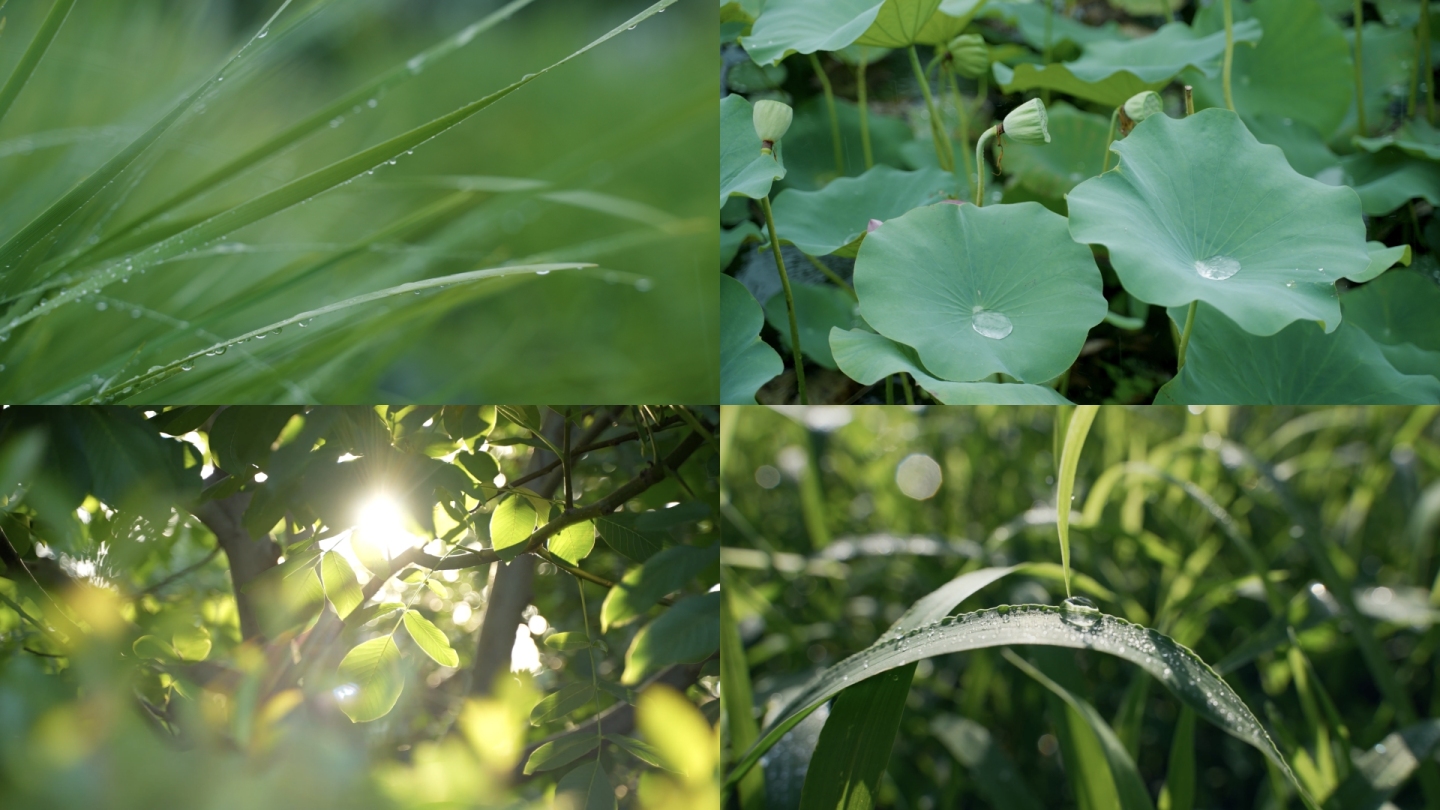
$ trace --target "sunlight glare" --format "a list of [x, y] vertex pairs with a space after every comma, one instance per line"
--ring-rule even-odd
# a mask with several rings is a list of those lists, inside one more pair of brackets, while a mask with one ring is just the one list
[[386, 495], [382, 494], [373, 497], [361, 507], [357, 524], [356, 539], [377, 549], [389, 560], [419, 544], [420, 539], [406, 530], [403, 511], [395, 501]]

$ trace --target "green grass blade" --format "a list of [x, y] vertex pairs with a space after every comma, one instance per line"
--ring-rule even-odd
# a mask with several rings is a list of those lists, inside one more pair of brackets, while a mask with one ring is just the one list
[[1014, 764], [992, 737], [988, 729], [978, 723], [963, 717], [943, 715], [934, 719], [931, 724], [932, 731], [950, 753], [968, 769], [977, 789], [992, 807], [1016, 810], [1043, 810], [1043, 806], [1026, 786]]
[[535, 0], [513, 0], [509, 4], [357, 88], [221, 167], [211, 172], [141, 215], [81, 257], [113, 255], [108, 249], [119, 239], [210, 190], [218, 187], [253, 166], [281, 152], [312, 134], [328, 130], [330, 121], [347, 114], [357, 106], [366, 107], [370, 100], [389, 89], [419, 74], [423, 68], [461, 49], [482, 33], [507, 20]]
[[[734, 592], [729, 574], [722, 568], [721, 635], [721, 701], [727, 720], [732, 755], [737, 755], [750, 747], [758, 736], [758, 726], [754, 716], [753, 697], [748, 664], [739, 634], [733, 607]], [[739, 783], [739, 797], [742, 810], [764, 810], [764, 781], [762, 772], [754, 771]]]
[[[495, 92], [437, 119], [321, 169], [222, 213], [163, 241], [123, 261], [115, 261], [0, 327], [1, 334], [46, 314], [61, 306], [99, 292], [109, 285], [124, 280], [157, 264], [206, 245], [243, 227], [290, 208], [391, 162], [412, 149], [453, 127], [540, 77], [597, 47], [674, 4], [678, 0], [661, 0], [570, 55]], [[0, 267], [5, 262], [0, 252]]]
[[913, 662], [865, 680], [842, 691], [833, 703], [806, 773], [799, 810], [869, 810], [874, 806], [880, 780], [888, 763], [916, 666]]
[[198, 351], [163, 366], [159, 366], [115, 386], [118, 390], [115, 394], [106, 389], [95, 396], [94, 402], [111, 402], [135, 395], [182, 372], [204, 357], [220, 354], [232, 347], [263, 337], [291, 325], [306, 323], [315, 318], [365, 304], [409, 293], [414, 293], [482, 280], [522, 274], [547, 274], [554, 271], [590, 268], [596, 265], [581, 263], [506, 266], [455, 274], [408, 283], [356, 296], [297, 314]]
[[1430, 759], [1440, 744], [1440, 719], [1430, 719], [1390, 734], [1379, 744], [1355, 756], [1355, 770], [1325, 804], [1326, 810], [1378, 810], [1386, 805], [1391, 797], [1410, 779], [1421, 763]]
[[2, 122], [11, 107], [45, 54], [74, 5], [75, 0], [56, 0], [4, 86], [0, 88], [0, 122]]
[[1045, 700], [1057, 741], [1060, 756], [1079, 810], [1116, 810], [1122, 805], [1099, 739], [1076, 710], [1053, 693], [1046, 693]]
[[1001, 649], [1001, 656], [1046, 688], [1062, 701], [1097, 739], [1103, 759], [1089, 764], [1087, 779], [1094, 782], [1103, 781], [1101, 771], [1106, 771], [1113, 782], [1120, 808], [1124, 810], [1153, 810], [1153, 805], [1133, 760], [1114, 731], [1090, 703], [1076, 696], [1046, 674], [1037, 666], [1019, 656], [1009, 649]]
[[743, 776], [771, 746], [812, 711], [861, 677], [868, 677], [930, 657], [989, 647], [1023, 644], [1089, 649], [1119, 657], [1137, 665], [1161, 682], [1182, 702], [1222, 730], [1255, 748], [1282, 770], [1311, 809], [1315, 806], [1268, 733], [1242, 699], [1198, 656], [1163, 633], [1105, 614], [1091, 627], [1079, 627], [1067, 621], [1061, 609], [1052, 606], [1028, 605], [977, 611], [924, 626], [897, 638], [887, 638], [848, 658], [811, 681], [777, 715], [758, 740], [726, 777], [727, 788]]
[[1189, 706], [1181, 708], [1171, 745], [1166, 782], [1159, 801], [1159, 810], [1192, 810], [1194, 803], [1195, 783], [1194, 712]]
[[1071, 419], [1065, 434], [1057, 483], [1057, 526], [1063, 567], [1065, 571], [1066, 596], [1070, 597], [1069, 568], [1069, 521], [1075, 474], [1083, 445], [1100, 406], [1078, 406]]
[[[147, 131], [54, 203], [0, 246], [0, 277], [10, 276], [18, 260], [74, 215], [88, 202], [102, 191], [179, 120], [220, 81], [225, 71], [234, 65], [248, 50], [248, 43], [238, 50], [219, 70], [181, 101]], [[286, 0], [260, 31], [266, 30], [294, 0]]]

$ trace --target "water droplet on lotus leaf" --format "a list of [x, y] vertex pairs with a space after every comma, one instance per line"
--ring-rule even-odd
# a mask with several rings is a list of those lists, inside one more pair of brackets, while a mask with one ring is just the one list
[[1009, 318], [1001, 313], [988, 311], [978, 307], [973, 311], [972, 327], [975, 332], [986, 338], [1000, 340], [1011, 334], [1013, 327]]
[[1212, 280], [1223, 280], [1232, 277], [1241, 270], [1241, 265], [1236, 259], [1226, 256], [1214, 256], [1207, 259], [1194, 262], [1196, 271], [1201, 277]]

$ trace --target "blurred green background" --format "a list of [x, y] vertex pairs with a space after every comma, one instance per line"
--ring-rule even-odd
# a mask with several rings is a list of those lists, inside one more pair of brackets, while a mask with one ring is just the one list
[[[1440, 711], [1435, 546], [1440, 509], [1440, 408], [1180, 408], [1102, 407], [1080, 458], [1073, 509], [1096, 519], [1072, 518], [1071, 565], [1077, 593], [1093, 598], [1103, 611], [1164, 631], [1216, 667], [1268, 728], [1307, 788], [1323, 802], [1363, 753], [1395, 740], [1387, 735]], [[1054, 511], [1059, 424], [1073, 409], [1029, 407], [799, 407], [728, 407], [722, 414], [722, 506], [724, 551], [761, 722], [817, 672], [870, 645], [909, 605], [963, 572], [994, 566], [1026, 566], [961, 603], [958, 614], [1001, 604], [1060, 603], [1064, 596]], [[1074, 807], [1076, 768], [1065, 762], [1048, 692], [1003, 659], [998, 648], [926, 659], [919, 666], [876, 806], [922, 810], [953, 807]], [[1070, 675], [1064, 686], [1096, 707], [1133, 756], [1153, 801], [1166, 781], [1179, 702], [1138, 668], [1106, 654], [1018, 646], [1022, 657], [1044, 656]], [[1195, 726], [1195, 807], [1277, 807], [1276, 782], [1258, 752], [1202, 721]], [[820, 725], [813, 716], [783, 739], [765, 760], [767, 808], [794, 808]], [[1287, 606], [1278, 637], [1231, 658], [1276, 628], [1257, 576], [1225, 523], [1254, 547]], [[1339, 618], [1314, 560], [1323, 553], [1352, 593], [1364, 625]], [[987, 729], [1000, 760], [950, 746], [939, 729], [956, 725]], [[1360, 633], [1373, 635], [1398, 694], [1386, 696], [1356, 644]], [[1311, 670], [1308, 686], [1297, 685], [1283, 626], [1289, 621]], [[1400, 768], [1395, 806], [1418, 807], [1425, 803], [1414, 774]], [[1000, 759], [1014, 769], [1004, 785]]]
[[[142, 395], [144, 401], [262, 402], [271, 401], [713, 401], [717, 390], [716, 291], [708, 273], [719, 238], [705, 218], [715, 178], [706, 160], [718, 144], [710, 55], [716, 10], [698, 0], [685, 0], [524, 88], [374, 173], [234, 233], [219, 245], [162, 266], [16, 330], [0, 348], [0, 395], [8, 401], [57, 401], [85, 395], [113, 376], [123, 379], [307, 309], [405, 282], [525, 260], [598, 262], [602, 268], [463, 285], [358, 307], [197, 363], [195, 368]], [[80, 0], [0, 129], [0, 241], [11, 235], [130, 142], [211, 74], [280, 6], [280, 2], [127, 0], [123, 3]], [[373, 77], [391, 69], [503, 5], [489, 0], [300, 0], [287, 9], [250, 59], [118, 178], [102, 204], [89, 207], [59, 230], [47, 258], [104, 238], [198, 178]], [[175, 222], [198, 221], [458, 108], [564, 57], [650, 5], [638, 0], [537, 0], [510, 19], [271, 159], [178, 210]], [[51, 3], [9, 0], [0, 41], [0, 76], [8, 75]], [[398, 221], [474, 185], [455, 176], [523, 178], [535, 187], [518, 191], [480, 190], [401, 233], [350, 249]], [[543, 197], [571, 191], [565, 202]]]

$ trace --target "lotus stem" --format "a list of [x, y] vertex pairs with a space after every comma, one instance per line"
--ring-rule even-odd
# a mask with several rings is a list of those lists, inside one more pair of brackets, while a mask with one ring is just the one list
[[1184, 85], [1183, 90], [1184, 104], [1187, 117], [1194, 114], [1193, 86], [1189, 85]]
[[[1223, 0], [1223, 14], [1226, 39], [1223, 61], [1222, 78], [1223, 95], [1226, 106], [1231, 112], [1235, 111], [1232, 94], [1231, 84], [1234, 45], [1233, 36], [1233, 17], [1231, 0]], [[1361, 0], [1356, 0], [1357, 6]]]
[[1102, 174], [1108, 170], [1108, 163], [1110, 151], [1110, 147], [1114, 140], [1120, 108], [1118, 106], [1112, 113], [1104, 151], [1104, 156], [1102, 164]]
[[913, 391], [908, 374], [901, 372], [900, 377], [903, 391], [907, 405], [914, 405], [915, 403]]
[[765, 218], [778, 272], [781, 282], [788, 314], [793, 356], [796, 374], [797, 390], [800, 404], [808, 404], [804, 375], [798, 325], [791, 286], [785, 266], [769, 199], [767, 195], [758, 199]]
[[[959, 131], [961, 147], [960, 153], [963, 160], [967, 181], [969, 177], [973, 176], [974, 170], [969, 151], [969, 133], [968, 118], [963, 97], [959, 89], [959, 84], [952, 64], [947, 73], [948, 84], [952, 95], [952, 101], [956, 108], [959, 121]], [[957, 200], [963, 193], [962, 187], [957, 182]]]
[[975, 152], [976, 168], [976, 179], [975, 204], [978, 208], [983, 206], [984, 185], [984, 177], [987, 170], [984, 160], [984, 148], [988, 141], [998, 133], [999, 124], [986, 130], [978, 139]]
[[859, 63], [857, 67], [857, 87], [859, 123], [864, 163], [866, 171], [873, 167], [873, 160], [872, 149], [868, 124], [867, 87], [867, 78], [868, 56], [865, 47], [861, 46]]
[[894, 399], [893, 376], [887, 376], [885, 379], [885, 401], [887, 405], [894, 405], [895, 403]]
[[832, 86], [817, 55], [812, 52], [809, 57], [813, 69], [822, 86], [830, 121], [832, 140], [837, 176], [845, 176], [845, 169], [843, 151], [834, 95]]
[[1367, 131], [1365, 120], [1362, 57], [1363, 0], [1354, 0], [1354, 19], [1353, 24], [1355, 53], [1353, 66], [1355, 79], [1357, 128], [1357, 134], [1363, 137]]
[[1418, 30], [1419, 44], [1423, 61], [1423, 74], [1426, 90], [1426, 120], [1434, 124], [1435, 110], [1434, 71], [1431, 57], [1429, 0], [1421, 0], [1421, 6]]
[[1186, 354], [1196, 315], [1198, 300], [1190, 303], [1187, 314], [1186, 320], [1177, 349], [1177, 373], [1185, 365]]
[[913, 71], [918, 81], [929, 112], [932, 135], [937, 156], [941, 168], [946, 171], [953, 171], [954, 161], [950, 149], [949, 140], [944, 130], [939, 111], [934, 102], [928, 80], [922, 67], [914, 44], [907, 48]]
[[833, 283], [847, 293], [850, 297], [858, 302], [858, 297], [851, 286], [833, 270], [823, 263], [818, 258], [807, 253], [801, 253], [810, 263]]
[[[1052, 44], [1052, 31], [1055, 0], [1045, 0], [1047, 14], [1046, 12], [1044, 35], [1043, 60], [1047, 67], [1051, 64], [1053, 51]], [[1050, 96], [1049, 87], [1044, 87], [1041, 92], [1042, 102], [1048, 107], [1050, 103]]]

